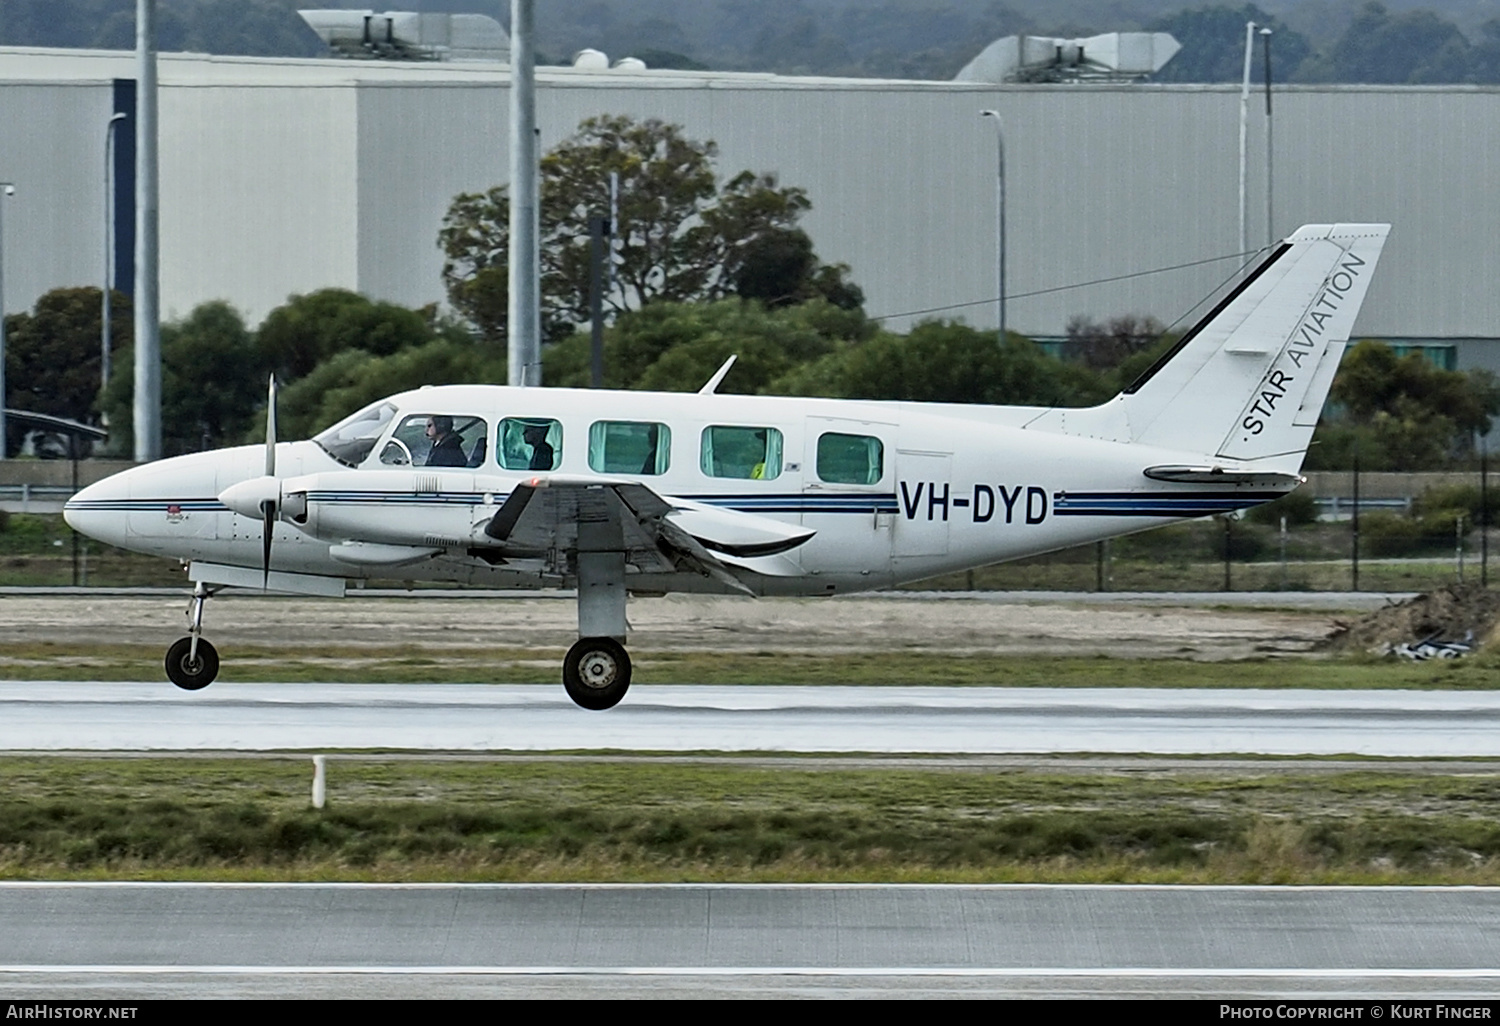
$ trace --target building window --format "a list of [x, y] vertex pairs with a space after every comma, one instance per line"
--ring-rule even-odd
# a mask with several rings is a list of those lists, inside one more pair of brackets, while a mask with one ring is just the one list
[[1397, 357], [1404, 357], [1411, 354], [1419, 355], [1436, 368], [1448, 371], [1457, 371], [1457, 346], [1451, 345], [1395, 344], [1391, 344], [1390, 348]]

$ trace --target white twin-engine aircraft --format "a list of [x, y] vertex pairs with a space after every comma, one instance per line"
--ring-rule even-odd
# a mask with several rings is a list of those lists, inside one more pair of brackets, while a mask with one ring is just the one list
[[204, 599], [226, 586], [341, 597], [350, 578], [424, 579], [500, 588], [577, 588], [580, 638], [564, 659], [567, 694], [585, 709], [609, 709], [627, 692], [632, 668], [625, 649], [627, 593], [701, 592], [815, 596], [881, 588], [1259, 504], [1291, 491], [1390, 226], [1306, 225], [1268, 254], [1176, 346], [1117, 397], [1092, 409], [1004, 407], [726, 395], [714, 392], [729, 363], [696, 395], [463, 385], [405, 391], [358, 412], [308, 441], [276, 443], [273, 381], [267, 444], [182, 456], [131, 469], [86, 488], [65, 505], [69, 525], [108, 544], [184, 560], [194, 588], [187, 635], [168, 649], [165, 672], [180, 687], [197, 690], [214, 680], [220, 660], [202, 633]]

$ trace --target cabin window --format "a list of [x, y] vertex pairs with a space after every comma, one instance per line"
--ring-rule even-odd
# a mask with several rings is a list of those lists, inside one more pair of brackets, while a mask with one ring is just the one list
[[721, 478], [768, 480], [778, 477], [782, 469], [783, 435], [778, 429], [763, 427], [710, 426], [703, 430], [700, 457], [702, 470], [707, 476]]
[[380, 436], [396, 413], [396, 408], [391, 402], [381, 402], [360, 411], [335, 424], [314, 437], [313, 441], [340, 462], [352, 467], [361, 463], [369, 456]]
[[588, 460], [591, 470], [602, 473], [658, 475], [666, 472], [670, 464], [671, 429], [664, 424], [645, 422], [600, 421], [590, 425]]
[[818, 478], [825, 482], [845, 484], [870, 485], [878, 483], [883, 474], [883, 443], [875, 437], [835, 433], [824, 433], [818, 439], [816, 468]]
[[506, 418], [500, 422], [498, 461], [501, 467], [508, 470], [533, 470], [550, 471], [559, 468], [562, 458], [562, 427], [558, 421], [544, 418]]
[[381, 450], [380, 461], [383, 465], [452, 468], [477, 467], [483, 462], [487, 445], [487, 422], [475, 416], [440, 414], [423, 414], [406, 417]]

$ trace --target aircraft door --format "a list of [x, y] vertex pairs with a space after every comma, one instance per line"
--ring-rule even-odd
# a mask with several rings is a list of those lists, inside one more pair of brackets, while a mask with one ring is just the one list
[[808, 418], [805, 433], [801, 523], [819, 534], [797, 550], [804, 569], [811, 573], [857, 573], [875, 587], [877, 578], [889, 576], [892, 529], [897, 507], [892, 488], [894, 427], [890, 425], [832, 418]]
[[896, 487], [898, 508], [893, 543], [893, 555], [897, 557], [947, 555], [949, 539], [949, 526], [954, 514], [955, 500], [967, 506], [968, 497], [954, 495], [951, 485], [951, 453], [898, 450], [896, 457]]

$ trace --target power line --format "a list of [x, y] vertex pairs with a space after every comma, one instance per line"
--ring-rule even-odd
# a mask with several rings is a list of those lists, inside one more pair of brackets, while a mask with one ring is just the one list
[[[1200, 266], [1213, 263], [1256, 256], [1265, 250], [1261, 249], [1218, 256], [1185, 263], [1083, 282], [1020, 293], [1011, 294], [1008, 299], [1020, 299], [1121, 281]], [[982, 300], [869, 317], [874, 321], [927, 314], [978, 306], [992, 305], [998, 300], [991, 298]]]

